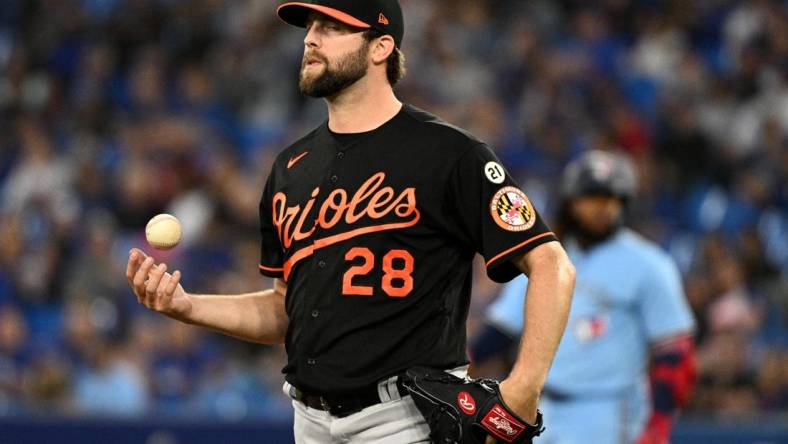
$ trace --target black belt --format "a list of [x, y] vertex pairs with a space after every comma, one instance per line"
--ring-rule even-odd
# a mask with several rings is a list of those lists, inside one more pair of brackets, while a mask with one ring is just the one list
[[[383, 402], [380, 398], [378, 390], [379, 383], [355, 391], [351, 394], [341, 395], [325, 395], [307, 394], [294, 387], [291, 391], [291, 397], [308, 407], [319, 410], [329, 412], [332, 416], [339, 417], [346, 417], [358, 412], [370, 406]], [[402, 384], [400, 378], [397, 378], [396, 385], [398, 393], [402, 397], [409, 395], [408, 391]]]

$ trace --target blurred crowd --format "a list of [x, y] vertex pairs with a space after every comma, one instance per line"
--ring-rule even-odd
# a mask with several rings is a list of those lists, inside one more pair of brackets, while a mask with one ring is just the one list
[[[274, 13], [277, 2], [266, 0], [3, 0], [0, 4], [0, 416], [30, 414], [247, 418], [289, 418], [289, 402], [281, 393], [283, 348], [246, 344], [151, 314], [136, 303], [123, 274], [130, 247], [142, 247], [182, 273], [185, 288], [198, 293], [244, 293], [272, 285], [258, 273], [258, 203], [274, 155], [326, 117], [323, 102], [303, 98], [296, 87], [304, 33], [280, 23]], [[401, 0], [407, 21], [404, 45], [409, 73], [397, 90], [399, 96], [477, 134], [494, 148], [549, 221], [555, 205], [556, 181], [568, 160], [590, 148], [626, 151], [636, 160], [640, 174], [640, 190], [629, 223], [665, 247], [679, 262], [690, 303], [698, 321], [700, 380], [691, 412], [738, 415], [788, 410], [788, 2], [777, 0], [597, 0]], [[183, 244], [167, 253], [145, 248], [144, 227], [149, 218], [163, 211], [177, 215], [184, 224]], [[471, 333], [497, 289], [479, 271], [469, 327]]]

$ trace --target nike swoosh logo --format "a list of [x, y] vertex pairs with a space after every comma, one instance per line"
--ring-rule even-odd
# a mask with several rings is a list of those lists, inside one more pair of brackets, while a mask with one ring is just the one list
[[295, 157], [290, 158], [287, 165], [287, 169], [290, 169], [298, 162], [310, 152], [307, 151]]

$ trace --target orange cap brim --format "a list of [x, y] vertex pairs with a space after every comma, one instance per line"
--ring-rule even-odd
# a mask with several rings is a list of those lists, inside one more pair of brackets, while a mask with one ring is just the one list
[[[350, 26], [367, 29], [372, 26], [342, 11], [332, 8], [320, 5], [300, 2], [288, 2], [277, 7], [277, 15], [284, 21], [289, 24], [300, 27], [305, 27], [305, 23], [306, 15], [304, 10], [314, 10]], [[294, 12], [299, 9], [303, 14], [292, 14], [287, 11]]]

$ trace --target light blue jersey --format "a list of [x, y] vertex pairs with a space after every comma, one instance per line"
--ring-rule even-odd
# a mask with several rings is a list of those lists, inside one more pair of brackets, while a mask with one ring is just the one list
[[[651, 409], [648, 394], [647, 364], [650, 344], [675, 335], [694, 330], [694, 321], [684, 295], [678, 270], [672, 259], [657, 246], [630, 230], [622, 229], [610, 239], [585, 252], [572, 242], [566, 242], [565, 247], [577, 270], [576, 285], [567, 327], [548, 375], [540, 406], [546, 418], [546, 430], [538, 441], [543, 444], [632, 444], [643, 431]], [[516, 338], [521, 334], [523, 326], [523, 311], [527, 279], [523, 275], [508, 284], [488, 312], [489, 322]]]
[[[679, 272], [672, 259], [657, 246], [631, 230], [623, 229], [610, 239], [587, 251], [583, 251], [575, 244], [568, 242], [565, 247], [577, 271], [576, 287], [569, 316], [568, 324], [547, 379], [546, 387], [571, 396], [599, 396], [620, 394], [636, 389], [643, 383], [647, 367], [649, 346], [653, 342], [679, 333], [693, 331], [694, 321], [683, 292]], [[518, 338], [522, 331], [524, 298], [528, 279], [523, 276], [509, 283], [488, 311], [489, 322]]]

